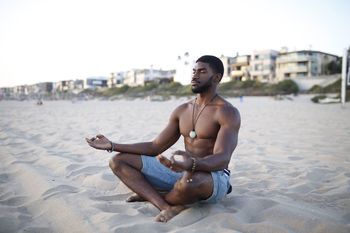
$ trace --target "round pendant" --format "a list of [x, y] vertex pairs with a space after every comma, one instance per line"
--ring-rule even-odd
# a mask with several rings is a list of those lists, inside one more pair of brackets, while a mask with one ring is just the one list
[[197, 136], [195, 131], [193, 129], [192, 132], [191, 130], [189, 134], [190, 138], [194, 139], [196, 136]]

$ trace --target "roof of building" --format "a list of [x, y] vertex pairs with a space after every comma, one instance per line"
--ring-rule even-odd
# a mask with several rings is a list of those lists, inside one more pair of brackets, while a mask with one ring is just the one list
[[319, 51], [313, 50], [295, 50], [297, 51], [285, 52], [279, 53], [280, 55], [289, 54], [303, 52], [316, 53], [320, 53], [336, 57], [340, 58], [339, 57], [339, 56], [332, 54]]

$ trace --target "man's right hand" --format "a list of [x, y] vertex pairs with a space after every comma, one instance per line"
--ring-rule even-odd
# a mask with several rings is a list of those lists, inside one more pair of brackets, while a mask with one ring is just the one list
[[112, 149], [112, 145], [110, 140], [109, 140], [103, 135], [99, 135], [101, 134], [95, 136], [97, 137], [88, 138], [85, 138], [88, 144], [92, 147], [96, 149], [105, 150], [110, 150]]

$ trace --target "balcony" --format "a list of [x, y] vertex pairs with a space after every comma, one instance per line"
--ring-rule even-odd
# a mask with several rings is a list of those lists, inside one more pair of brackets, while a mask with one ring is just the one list
[[241, 70], [234, 70], [236, 71], [231, 71], [231, 76], [235, 77], [239, 77], [244, 75], [244, 72]]
[[289, 67], [281, 68], [277, 69], [277, 72], [290, 73], [306, 72], [308, 72], [308, 67], [306, 66], [301, 66], [297, 67]]
[[277, 64], [286, 63], [293, 63], [309, 61], [311, 60], [311, 57], [304, 55], [300, 56], [286, 57], [281, 57], [277, 58], [276, 62]]

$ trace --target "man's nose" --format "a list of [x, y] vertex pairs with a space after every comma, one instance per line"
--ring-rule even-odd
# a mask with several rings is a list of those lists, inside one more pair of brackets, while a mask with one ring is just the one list
[[198, 73], [193, 73], [192, 76], [192, 80], [195, 80], [199, 78], [199, 77]]

